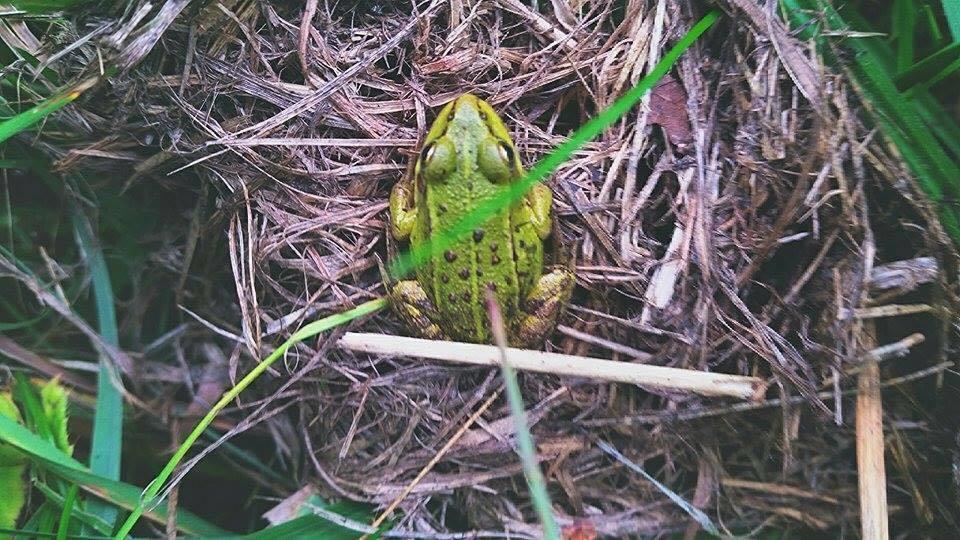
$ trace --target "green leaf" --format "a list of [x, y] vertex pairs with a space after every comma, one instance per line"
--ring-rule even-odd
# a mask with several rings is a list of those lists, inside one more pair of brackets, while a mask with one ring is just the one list
[[57, 540], [66, 540], [68, 534], [71, 516], [77, 496], [78, 490], [77, 484], [73, 484], [68, 488], [61, 513], [57, 531]]
[[[113, 381], [115, 375], [109, 359], [102, 357], [100, 361], [97, 397], [94, 419], [90, 466], [94, 473], [115, 480], [119, 479], [122, 450], [123, 416], [123, 402], [121, 393]], [[109, 272], [99, 243], [95, 240], [91, 224], [79, 209], [74, 207], [72, 214], [74, 230], [91, 275], [99, 331], [107, 343], [118, 347], [119, 341], [113, 293]], [[117, 518], [116, 509], [105, 505], [93, 504], [91, 510], [110, 523]]]
[[[0, 415], [0, 441], [7, 443], [21, 450], [33, 458], [34, 465], [43, 468], [67, 481], [77, 484], [86, 491], [104, 500], [122, 508], [131, 509], [139, 506], [142, 501], [140, 488], [94, 474], [81, 463], [64, 453], [48, 442], [15, 421]], [[177, 509], [177, 529], [185, 533], [207, 537], [229, 535], [227, 531], [209, 523], [188, 511]], [[165, 503], [146, 509], [141, 509], [141, 513], [158, 523], [165, 524], [167, 517], [167, 508]]]
[[892, 34], [897, 44], [897, 68], [899, 72], [905, 70], [913, 64], [914, 54], [914, 35], [917, 9], [912, 0], [894, 0], [891, 18]]
[[35, 14], [48, 14], [66, 10], [74, 6], [86, 3], [90, 3], [91, 0], [8, 0], [4, 2], [19, 10]]
[[80, 94], [76, 92], [68, 92], [49, 98], [40, 104], [11, 118], [0, 123], [0, 143], [1, 143], [25, 130], [29, 128], [50, 114], [60, 109], [75, 100]]
[[60, 385], [57, 379], [51, 379], [41, 387], [40, 394], [42, 407], [51, 433], [52, 440], [57, 448], [69, 455], [73, 454], [73, 447], [70, 443], [67, 430], [68, 418], [68, 394], [64, 387]]
[[943, 48], [906, 69], [899, 72], [895, 79], [897, 90], [905, 91], [917, 86], [928, 87], [957, 70], [956, 63], [960, 56], [960, 43], [954, 43]]
[[[0, 444], [0, 491], [3, 495], [0, 499], [0, 528], [13, 528], [25, 502], [26, 483], [24, 479], [24, 473], [26, 460], [21, 453], [7, 445]], [[9, 393], [0, 392], [0, 418], [17, 424], [20, 419], [20, 414]]]
[[954, 42], [960, 42], [960, 0], [941, 0], [942, 6], [947, 19], [947, 24]]
[[282, 540], [286, 539], [299, 540], [323, 539], [336, 540], [355, 540], [362, 534], [350, 529], [338, 526], [316, 515], [306, 515], [262, 530], [245, 536], [234, 537], [245, 540]]

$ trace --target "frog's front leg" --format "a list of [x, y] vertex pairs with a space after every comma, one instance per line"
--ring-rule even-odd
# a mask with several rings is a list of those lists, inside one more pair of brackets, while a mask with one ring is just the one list
[[549, 272], [541, 276], [528, 295], [522, 306], [522, 314], [515, 328], [512, 340], [517, 347], [532, 347], [539, 346], [555, 326], [558, 317], [568, 303], [575, 284], [575, 275], [570, 268], [558, 265], [549, 268]]
[[414, 186], [410, 176], [406, 176], [396, 183], [391, 191], [389, 202], [391, 229], [394, 238], [400, 241], [407, 240], [413, 230], [417, 216], [417, 210], [414, 199]]
[[427, 339], [442, 340], [447, 339], [436, 322], [438, 317], [436, 308], [419, 282], [414, 280], [404, 280], [396, 283], [390, 287], [390, 297], [394, 310], [404, 321], [408, 327], [416, 332], [422, 337]]

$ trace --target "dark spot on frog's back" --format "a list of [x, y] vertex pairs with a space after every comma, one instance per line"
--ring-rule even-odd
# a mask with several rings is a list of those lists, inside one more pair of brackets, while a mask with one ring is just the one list
[[526, 247], [526, 243], [525, 240], [521, 239], [519, 239], [518, 242], [518, 246], [522, 249]]
[[482, 229], [477, 229], [473, 231], [473, 240], [478, 243], [482, 241], [486, 232]]
[[448, 210], [447, 209], [446, 205], [441, 203], [438, 206], [439, 213], [444, 213]]
[[461, 293], [461, 297], [463, 301], [468, 302], [471, 300], [471, 294], [469, 291], [465, 291]]
[[442, 274], [440, 278], [443, 283], [445, 284], [449, 282], [449, 276], [445, 274]]
[[450, 302], [454, 302], [456, 301], [456, 297], [455, 293], [451, 292], [449, 293], [448, 294], [448, 299]]
[[495, 265], [499, 264], [501, 260], [499, 256], [495, 254], [494, 253], [491, 257], [490, 261], [492, 265]]
[[468, 279], [470, 276], [470, 270], [467, 268], [462, 268], [459, 273], [459, 277], [463, 279]]
[[454, 262], [457, 258], [457, 254], [452, 250], [446, 250], [444, 254], [444, 257], [447, 262]]
[[496, 283], [492, 282], [488, 282], [487, 285], [487, 287], [490, 291], [495, 292], [497, 291], [497, 287]]
[[489, 247], [492, 252], [496, 252], [498, 249], [498, 244], [495, 242], [493, 242], [489, 244]]

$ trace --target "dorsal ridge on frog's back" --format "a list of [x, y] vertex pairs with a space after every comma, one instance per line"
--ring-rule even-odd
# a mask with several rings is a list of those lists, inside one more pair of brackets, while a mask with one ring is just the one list
[[[432, 268], [423, 272], [420, 278], [428, 280], [436, 302], [448, 302], [448, 307], [459, 314], [450, 325], [455, 327], [455, 337], [477, 341], [486, 341], [489, 335], [489, 322], [484, 303], [485, 290], [490, 287], [494, 291], [506, 316], [512, 316], [517, 308], [520, 282], [511, 263], [515, 259], [510, 210], [505, 209], [440, 253], [434, 253]], [[521, 171], [518, 162], [508, 176], [491, 178], [480, 165], [480, 160], [489, 157], [479, 155], [483, 151], [503, 152], [501, 146], [509, 147], [509, 159], [515, 160], [509, 133], [489, 105], [470, 94], [466, 94], [444, 107], [426, 139], [424, 152], [430, 152], [433, 145], [441, 152], [450, 147], [456, 149], [455, 168], [443, 179], [418, 179], [427, 183], [425, 190], [426, 196], [438, 204], [424, 204], [430, 223], [450, 225], [457, 222], [473, 211], [477, 204], [507, 190], [510, 184]]]

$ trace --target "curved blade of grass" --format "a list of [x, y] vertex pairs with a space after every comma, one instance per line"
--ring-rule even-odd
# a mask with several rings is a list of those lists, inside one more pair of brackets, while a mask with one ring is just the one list
[[[74, 483], [96, 496], [123, 508], [134, 509], [141, 501], [141, 488], [102, 477], [93, 473], [82, 464], [24, 426], [0, 414], [0, 440], [19, 449], [31, 457], [34, 464], [48, 470], [57, 476]], [[205, 537], [229, 535], [228, 531], [211, 524], [191, 513], [177, 509], [177, 528], [186, 533]], [[167, 518], [166, 505], [158, 505], [146, 514], [157, 523], [165, 523]]]
[[[713, 9], [697, 22], [644, 78], [608, 108], [582, 126], [571, 138], [534, 166], [506, 195], [484, 201], [455, 226], [421, 248], [401, 257], [391, 265], [391, 275], [396, 276], [405, 275], [416, 265], [428, 259], [435, 250], [443, 250], [457, 238], [467, 233], [494, 214], [501, 208], [518, 201], [531, 186], [553, 171], [581, 146], [598, 135], [627, 112], [667, 73], [683, 52], [719, 19], [719, 10]], [[310, 323], [293, 335], [259, 364], [217, 402], [192, 431], [144, 492], [142, 499], [115, 535], [119, 539], [129, 534], [146, 507], [152, 504], [178, 464], [220, 411], [296, 343], [337, 326], [386, 307], [387, 299], [377, 299], [365, 303], [351, 310]]]
[[[96, 405], [94, 415], [90, 462], [90, 468], [96, 474], [114, 480], [120, 479], [123, 424], [123, 399], [120, 391], [114, 383], [113, 369], [108, 358], [101, 358], [98, 376]], [[72, 213], [73, 226], [81, 251], [85, 256], [91, 277], [99, 331], [107, 343], [119, 347], [119, 341], [113, 293], [109, 272], [99, 243], [94, 239], [91, 224], [76, 206]], [[90, 511], [112, 524], [117, 516], [116, 508], [93, 500]]]
[[161, 471], [151, 482], [133, 510], [114, 537], [119, 539], [127, 536], [148, 506], [152, 506], [164, 485], [189, 450], [221, 410], [232, 401], [278, 359], [296, 344], [320, 333], [358, 318], [375, 312], [387, 306], [387, 300], [381, 298], [366, 302], [349, 311], [329, 316], [306, 325], [295, 333], [262, 361], [227, 392], [220, 399], [201, 420], [186, 438]]
[[548, 540], [560, 540], [561, 532], [554, 516], [545, 480], [538, 462], [532, 435], [528, 426], [523, 399], [516, 373], [511, 364], [506, 353], [507, 346], [506, 331], [502, 315], [493, 292], [488, 289], [486, 301], [494, 340], [500, 352], [500, 367], [506, 390], [509, 407], [514, 424], [519, 453], [525, 478], [532, 502], [542, 526], [544, 538]]
[[960, 56], [960, 43], [954, 43], [937, 51], [900, 72], [895, 79], [897, 88], [901, 91], [905, 91], [917, 86], [929, 87], [935, 82], [947, 76], [957, 69], [955, 65]]
[[530, 188], [553, 172], [579, 148], [599, 135], [636, 105], [640, 100], [672, 67], [684, 51], [718, 19], [720, 11], [712, 10], [699, 21], [664, 55], [651, 72], [606, 109], [580, 127], [571, 137], [538, 162], [519, 180], [511, 185], [509, 190], [501, 195], [481, 201], [472, 211], [447, 230], [439, 232], [423, 244], [397, 258], [390, 266], [390, 274], [395, 278], [404, 276], [435, 254], [441, 252], [482, 224], [501, 209], [518, 202]]
[[78, 487], [75, 483], [69, 486], [63, 505], [57, 531], [57, 540], [67, 540], [68, 532], [72, 513], [78, 492]]
[[[89, 513], [75, 504], [71, 511], [71, 519], [75, 519], [93, 530], [98, 534], [107, 538], [112, 531], [111, 525], [105, 522], [99, 517]], [[64, 509], [66, 501], [65, 496], [44, 483], [37, 481], [34, 485], [45, 497], [48, 504]], [[71, 487], [76, 486], [76, 484], [71, 484]]]
[[85, 91], [95, 85], [99, 78], [90, 78], [76, 85], [71, 89], [49, 98], [39, 104], [0, 123], [0, 143], [1, 143], [34, 125], [50, 114], [64, 107], [76, 99]]

